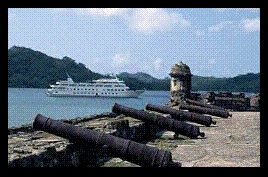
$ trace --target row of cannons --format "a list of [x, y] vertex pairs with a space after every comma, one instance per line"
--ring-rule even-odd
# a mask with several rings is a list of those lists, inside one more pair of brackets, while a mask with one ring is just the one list
[[[109, 134], [79, 127], [59, 120], [54, 120], [38, 113], [34, 118], [33, 129], [47, 132], [67, 139], [71, 142], [81, 145], [86, 145], [84, 147], [93, 146], [97, 148], [102, 148], [105, 146], [107, 154], [113, 157], [117, 157], [143, 167], [181, 167], [181, 162], [174, 162], [172, 159], [172, 155], [170, 151], [149, 146], [132, 140], [126, 139]], [[175, 109], [167, 106], [160, 106], [149, 104], [147, 104], [144, 110], [139, 110], [115, 103], [112, 108], [112, 112], [118, 115], [122, 114], [142, 121], [148, 124], [158, 126], [161, 130], [174, 131], [174, 137], [178, 137], [179, 134], [193, 139], [205, 137], [205, 133], [200, 131], [199, 126], [187, 123], [188, 122], [192, 122], [203, 125], [208, 127], [212, 124], [216, 124], [216, 121], [213, 121], [210, 115], [226, 118], [232, 115], [223, 109], [209, 105], [201, 104], [198, 102], [191, 100], [187, 100], [179, 105], [179, 109]]]

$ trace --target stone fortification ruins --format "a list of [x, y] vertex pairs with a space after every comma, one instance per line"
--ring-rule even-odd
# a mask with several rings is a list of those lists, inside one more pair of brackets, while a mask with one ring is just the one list
[[260, 94], [256, 95], [246, 103], [243, 93], [237, 96], [225, 92], [220, 94], [209, 92], [203, 97], [191, 92], [191, 79], [192, 75], [189, 66], [181, 62], [172, 67], [169, 75], [171, 79], [170, 94], [170, 101], [168, 105], [153, 105], [148, 102], [143, 111], [115, 103], [110, 112], [71, 119], [54, 120], [38, 113], [34, 118], [33, 124], [8, 128], [8, 167], [14, 167], [108, 167], [141, 167], [145, 166], [164, 167], [260, 167]]

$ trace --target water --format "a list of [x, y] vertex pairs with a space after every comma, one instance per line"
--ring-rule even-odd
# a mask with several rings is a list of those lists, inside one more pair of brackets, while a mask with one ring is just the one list
[[113, 98], [91, 97], [47, 97], [45, 94], [45, 89], [21, 88], [8, 88], [8, 127], [16, 126], [20, 126], [24, 124], [32, 123], [34, 115], [40, 113], [48, 117], [55, 119], [68, 118], [72, 118], [81, 117], [89, 115], [98, 114], [105, 112], [111, 112], [113, 106], [116, 101], [119, 104], [125, 105], [137, 109], [144, 109], [147, 103], [159, 105], [163, 105], [169, 101], [170, 95], [169, 91], [146, 91], [138, 98]]
[[[158, 105], [163, 105], [169, 101], [170, 95], [169, 91], [146, 91], [138, 98], [114, 98], [92, 97], [47, 97], [45, 94], [45, 89], [21, 88], [8, 88], [8, 127], [16, 126], [20, 126], [24, 124], [32, 123], [34, 117], [38, 112], [48, 117], [55, 119], [68, 118], [72, 118], [81, 117], [89, 115], [98, 114], [105, 112], [111, 112], [113, 106], [115, 102], [124, 105], [137, 109], [144, 109], [147, 103]], [[246, 97], [250, 96], [252, 93], [245, 93]], [[207, 91], [201, 91], [197, 93], [203, 94]]]

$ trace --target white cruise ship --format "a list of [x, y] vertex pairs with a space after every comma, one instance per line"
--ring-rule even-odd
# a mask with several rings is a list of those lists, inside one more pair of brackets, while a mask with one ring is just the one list
[[47, 93], [46, 91], [47, 96], [61, 97], [68, 96], [86, 96], [91, 97], [95, 96], [110, 97], [119, 97], [132, 98], [136, 98], [142, 94], [145, 90], [130, 90], [126, 85], [124, 81], [120, 80], [115, 76], [115, 78], [106, 78], [95, 80], [90, 81], [92, 82], [82, 83], [75, 83], [69, 75], [67, 73], [68, 77], [67, 80], [61, 81], [57, 81], [55, 85], [50, 85], [51, 88], [47, 89]]

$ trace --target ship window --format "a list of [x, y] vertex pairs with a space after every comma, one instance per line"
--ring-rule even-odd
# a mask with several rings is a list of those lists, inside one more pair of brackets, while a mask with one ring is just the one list
[[94, 91], [94, 89], [91, 90]]
[[110, 89], [107, 89], [107, 91], [110, 91]]
[[76, 90], [76, 88], [73, 89]]
[[104, 94], [107, 95], [107, 93]]
[[118, 94], [117, 92], [116, 94]]
[[114, 94], [113, 92], [112, 94]]
[[117, 91], [117, 89], [114, 90]]
[[124, 91], [124, 89], [121, 90]]
[[79, 88], [76, 89], [79, 90]]
[[104, 94], [102, 93], [101, 93], [102, 95]]
[[87, 89], [90, 91], [92, 89]]
[[110, 90], [113, 91], [113, 89]]

